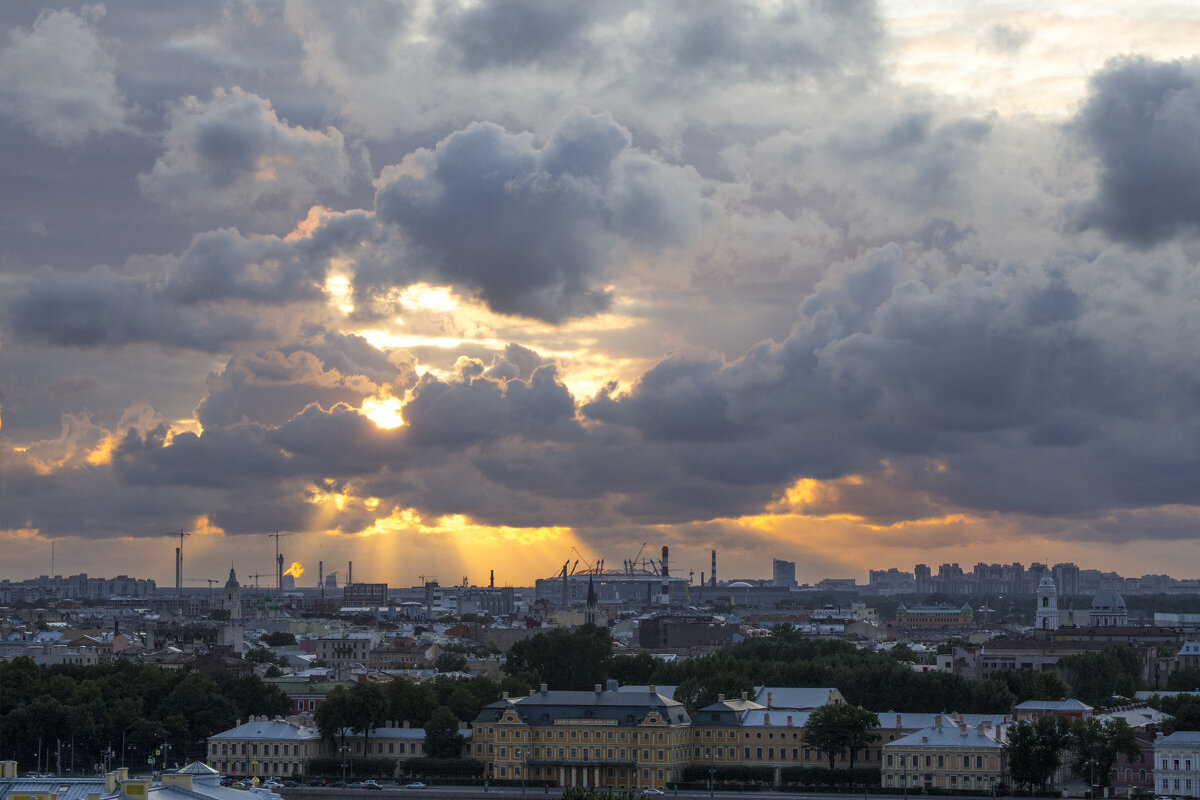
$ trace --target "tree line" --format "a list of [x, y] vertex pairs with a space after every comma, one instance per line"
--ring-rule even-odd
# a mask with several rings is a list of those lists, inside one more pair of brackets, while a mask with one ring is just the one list
[[23, 656], [0, 664], [0, 739], [5, 757], [13, 757], [27, 770], [40, 763], [43, 769], [57, 768], [60, 755], [63, 772], [91, 773], [108, 764], [147, 768], [150, 760], [182, 763], [204, 757], [207, 737], [252, 716], [286, 714], [290, 707], [286, 693], [254, 676], [238, 677], [228, 673], [199, 674], [122, 661], [91, 666], [63, 665], [44, 667]]

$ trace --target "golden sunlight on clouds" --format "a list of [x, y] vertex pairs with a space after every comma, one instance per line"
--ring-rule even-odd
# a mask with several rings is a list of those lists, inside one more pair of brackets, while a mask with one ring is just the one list
[[401, 399], [391, 396], [376, 396], [364, 399], [360, 410], [366, 416], [379, 428], [388, 429], [399, 427], [404, 424], [402, 413], [403, 404]]

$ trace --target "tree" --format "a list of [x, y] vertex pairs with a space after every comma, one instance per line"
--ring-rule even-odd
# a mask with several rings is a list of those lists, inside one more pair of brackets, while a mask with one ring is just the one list
[[1142, 687], [1143, 665], [1140, 656], [1131, 648], [1114, 648], [1101, 652], [1090, 652], [1064, 657], [1057, 664], [1073, 690], [1071, 695], [1093, 706], [1107, 705], [1112, 695], [1131, 697]]
[[1081, 720], [1077, 720], [1071, 725], [1069, 741], [1076, 756], [1072, 765], [1078, 775], [1087, 777], [1095, 786], [1106, 787], [1111, 784], [1113, 767], [1118, 756], [1123, 754], [1130, 760], [1135, 759], [1141, 752], [1133, 730], [1124, 720], [1118, 719], [1103, 722], [1095, 716]]
[[1054, 672], [1026, 668], [1014, 670], [1001, 670], [994, 673], [989, 679], [1003, 683], [1014, 696], [1018, 703], [1030, 700], [1055, 700], [1069, 695], [1070, 687]]
[[1065, 718], [1045, 714], [1032, 721], [1020, 721], [1012, 728], [1004, 748], [1010, 774], [1015, 785], [1028, 786], [1030, 790], [1044, 786], [1062, 763], [1062, 755], [1069, 738], [1069, 724]]
[[263, 643], [269, 647], [288, 646], [295, 645], [297, 642], [295, 635], [289, 632], [283, 631], [269, 633], [262, 639]]
[[340, 746], [346, 746], [346, 738], [349, 727], [352, 711], [352, 701], [350, 693], [343, 686], [338, 686], [326, 694], [324, 701], [318, 707], [315, 715], [318, 731], [322, 738], [332, 743], [337, 743], [340, 738]]
[[467, 664], [467, 657], [461, 653], [453, 652], [444, 652], [438, 656], [434, 663], [435, 669], [439, 672], [461, 672], [465, 671]]
[[385, 722], [387, 710], [382, 689], [378, 683], [363, 683], [354, 685], [349, 692], [349, 701], [345, 715], [345, 722], [354, 732], [364, 734], [365, 752], [370, 753], [370, 736], [373, 730]]
[[445, 706], [439, 706], [433, 712], [425, 728], [425, 749], [427, 756], [435, 758], [456, 758], [461, 756], [463, 738], [458, 731], [458, 719], [452, 710]]
[[612, 654], [611, 638], [608, 630], [594, 625], [584, 625], [574, 631], [556, 629], [514, 644], [509, 652], [505, 667], [506, 674], [513, 676], [527, 674], [534, 677], [534, 682], [546, 683], [555, 690], [589, 690], [596, 684], [603, 684], [607, 676], [607, 664]]
[[844, 704], [828, 704], [813, 711], [804, 727], [805, 743], [827, 756], [831, 772], [835, 767], [836, 758], [848, 750], [848, 767], [853, 768], [857, 751], [879, 738], [871, 729], [879, 727], [880, 722], [876, 714], [860, 707]]

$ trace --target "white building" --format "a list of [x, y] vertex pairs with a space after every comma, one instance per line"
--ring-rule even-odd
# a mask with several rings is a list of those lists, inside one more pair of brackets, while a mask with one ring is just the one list
[[1056, 630], [1060, 624], [1057, 603], [1057, 591], [1053, 580], [1050, 575], [1046, 574], [1040, 580], [1037, 593], [1036, 627], [1045, 630]]
[[1178, 731], [1168, 736], [1159, 735], [1154, 744], [1154, 782], [1156, 792], [1160, 795], [1195, 798], [1200, 796], [1200, 731]]

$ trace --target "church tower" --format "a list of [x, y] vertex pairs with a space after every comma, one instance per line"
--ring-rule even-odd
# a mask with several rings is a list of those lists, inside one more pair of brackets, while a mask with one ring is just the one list
[[597, 616], [597, 597], [595, 591], [592, 577], [589, 575], [587, 598], [585, 610], [585, 624], [595, 625]]
[[236, 577], [235, 570], [231, 567], [229, 578], [224, 588], [223, 609], [229, 611], [230, 621], [236, 621], [240, 622], [242, 618], [242, 609], [240, 595], [240, 586]]
[[1056, 630], [1059, 626], [1059, 614], [1057, 606], [1057, 591], [1052, 577], [1047, 573], [1039, 583], [1037, 593], [1037, 602], [1035, 622], [1037, 628], [1045, 630]]

